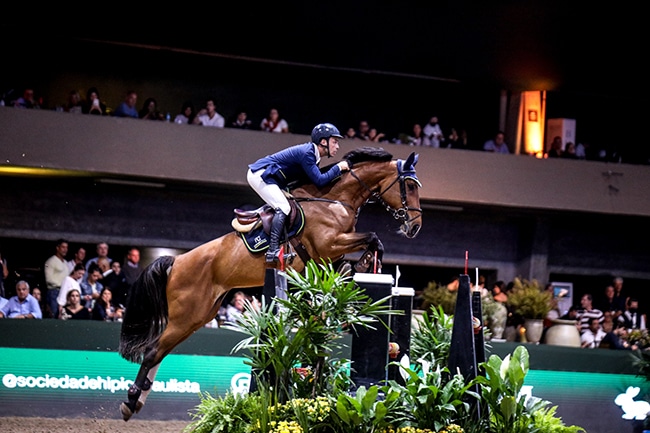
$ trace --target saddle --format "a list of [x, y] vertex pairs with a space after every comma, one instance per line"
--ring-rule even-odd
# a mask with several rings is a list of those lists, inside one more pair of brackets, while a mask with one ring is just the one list
[[[253, 253], [258, 253], [268, 249], [270, 236], [270, 231], [274, 210], [270, 205], [266, 204], [259, 208], [251, 210], [234, 209], [235, 216], [231, 223], [233, 229], [237, 232], [249, 251]], [[294, 199], [290, 198], [289, 201], [291, 207], [291, 211], [285, 224], [285, 229], [281, 237], [280, 242], [284, 243], [298, 235], [304, 229], [304, 214], [302, 209]]]

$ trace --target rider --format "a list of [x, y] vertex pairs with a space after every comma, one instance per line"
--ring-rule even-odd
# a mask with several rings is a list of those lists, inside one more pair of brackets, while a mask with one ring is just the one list
[[311, 142], [295, 145], [270, 155], [264, 157], [249, 165], [247, 180], [249, 184], [261, 198], [275, 210], [270, 231], [270, 241], [266, 256], [266, 262], [271, 263], [279, 261], [279, 240], [287, 216], [290, 212], [290, 205], [282, 189], [286, 189], [289, 184], [306, 176], [318, 187], [322, 187], [339, 176], [341, 172], [349, 170], [348, 161], [341, 161], [334, 165], [325, 173], [321, 173], [318, 165], [322, 157], [326, 156], [330, 158], [336, 154], [339, 148], [339, 139], [343, 138], [338, 129], [331, 123], [321, 123], [314, 127], [311, 134]]

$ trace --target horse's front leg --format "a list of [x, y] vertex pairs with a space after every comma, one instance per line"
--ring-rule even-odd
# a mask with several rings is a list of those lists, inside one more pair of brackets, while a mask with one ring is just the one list
[[356, 272], [365, 272], [369, 270], [374, 262], [376, 252], [377, 266], [380, 269], [384, 251], [383, 245], [376, 233], [371, 232], [365, 233], [353, 233], [339, 234], [331, 244], [332, 252], [329, 256], [333, 258], [343, 256], [350, 253], [360, 251], [365, 248], [366, 250], [361, 257], [355, 266]]

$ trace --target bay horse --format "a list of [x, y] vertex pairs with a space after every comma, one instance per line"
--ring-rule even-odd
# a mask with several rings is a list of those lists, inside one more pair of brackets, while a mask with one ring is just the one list
[[[144, 406], [161, 362], [174, 348], [215, 317], [227, 292], [234, 288], [258, 287], [263, 285], [267, 266], [263, 252], [251, 253], [236, 230], [176, 256], [162, 256], [147, 266], [130, 289], [121, 329], [119, 352], [124, 359], [141, 364], [135, 380], [128, 390], [128, 400], [119, 405], [123, 418], [126, 422]], [[297, 235], [309, 258], [316, 260], [328, 259], [334, 262], [351, 253], [361, 251], [365, 248], [376, 252], [378, 260], [382, 260], [383, 246], [375, 232], [359, 233], [354, 230], [361, 208], [370, 201], [378, 202], [401, 223], [400, 232], [407, 238], [416, 237], [422, 225], [422, 213], [419, 200], [419, 182], [415, 171], [418, 155], [412, 152], [406, 160], [394, 160], [392, 155], [381, 148], [363, 147], [347, 153], [343, 158], [348, 161], [351, 169], [341, 175], [339, 179], [320, 189], [311, 184], [302, 185], [291, 190], [292, 197], [301, 202], [305, 220], [304, 229]], [[305, 260], [297, 257], [289, 266], [299, 272], [304, 269]]]

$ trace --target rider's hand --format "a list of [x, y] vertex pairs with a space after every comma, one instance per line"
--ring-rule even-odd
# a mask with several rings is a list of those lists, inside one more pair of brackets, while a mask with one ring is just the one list
[[338, 163], [337, 164], [342, 172], [344, 171], [348, 171], [350, 169], [347, 161], [343, 160]]

